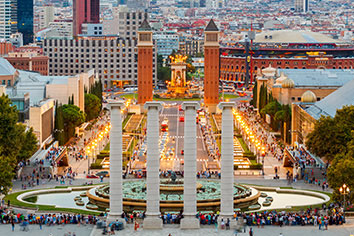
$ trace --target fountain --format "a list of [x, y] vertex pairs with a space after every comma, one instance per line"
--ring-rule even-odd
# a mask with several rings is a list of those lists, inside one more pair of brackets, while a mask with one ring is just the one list
[[188, 56], [176, 55], [175, 56], [171, 56], [169, 57], [171, 61], [171, 81], [168, 81], [167, 84], [168, 91], [166, 95], [167, 97], [174, 98], [184, 98], [189, 96], [189, 82], [186, 81], [186, 75], [187, 63], [185, 62]]
[[[164, 179], [160, 181], [160, 202], [161, 212], [178, 212], [183, 209], [183, 186], [184, 182], [183, 179], [176, 179], [171, 176], [171, 179]], [[220, 182], [216, 180], [197, 180], [197, 207], [198, 211], [216, 211], [220, 209], [220, 196], [221, 192], [220, 187]], [[145, 180], [136, 180], [132, 181], [125, 181], [123, 184], [123, 207], [125, 211], [130, 212], [134, 210], [140, 210], [145, 211], [146, 207], [146, 184]], [[246, 208], [257, 203], [261, 193], [251, 188], [239, 185], [234, 185], [234, 208]], [[97, 187], [87, 191], [87, 195], [90, 202], [98, 206], [103, 209], [109, 208], [109, 185], [102, 185], [104, 186]]]

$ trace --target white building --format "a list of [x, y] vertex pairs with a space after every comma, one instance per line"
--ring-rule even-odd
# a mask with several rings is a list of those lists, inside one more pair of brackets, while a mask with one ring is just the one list
[[54, 6], [42, 6], [44, 7], [40, 7], [39, 12], [39, 22], [38, 20], [39, 29], [43, 29], [49, 26], [50, 23], [54, 21]]
[[0, 0], [0, 39], [9, 39], [11, 35], [12, 34], [16, 33], [17, 29], [17, 1], [15, 0]]

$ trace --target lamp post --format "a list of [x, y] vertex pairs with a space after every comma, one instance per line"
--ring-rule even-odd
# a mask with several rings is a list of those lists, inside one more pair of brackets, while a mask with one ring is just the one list
[[345, 198], [346, 194], [349, 194], [350, 192], [350, 188], [345, 184], [344, 184], [339, 188], [339, 192], [344, 196], [343, 213], [344, 220], [345, 222], [345, 210], [346, 202]]

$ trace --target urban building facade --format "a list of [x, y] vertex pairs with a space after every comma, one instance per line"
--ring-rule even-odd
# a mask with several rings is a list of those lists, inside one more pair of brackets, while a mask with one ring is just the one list
[[36, 52], [32, 52], [30, 51], [28, 52], [11, 52], [5, 57], [4, 58], [9, 61], [11, 65], [15, 68], [19, 70], [23, 70], [37, 72], [41, 74], [42, 75], [48, 75], [48, 63], [49, 59], [47, 56], [41, 55]]
[[34, 13], [33, 8], [33, 2], [35, 1], [29, 0], [17, 0], [17, 26], [18, 32], [22, 33], [23, 37], [23, 44], [25, 45], [33, 42], [34, 37], [33, 28], [33, 17]]
[[76, 36], [82, 34], [82, 24], [85, 23], [92, 23], [96, 24], [100, 22], [99, 0], [73, 0], [73, 32], [74, 36]]
[[294, 5], [296, 11], [301, 12], [305, 12], [305, 13], [309, 11], [309, 1], [311, 0], [295, 0], [294, 3], [295, 3], [295, 7]]
[[[49, 75], [73, 75], [87, 71], [91, 69], [95, 69], [96, 73], [106, 89], [123, 87], [125, 85], [137, 85], [138, 69], [138, 55], [137, 40], [122, 39], [115, 36], [98, 36], [96, 37], [78, 37], [77, 40], [71, 39], [45, 39], [43, 42], [44, 55], [49, 56]], [[156, 82], [156, 53], [153, 48], [153, 81]]]
[[169, 56], [172, 52], [173, 51], [178, 51], [179, 49], [179, 37], [177, 33], [173, 31], [165, 31], [167, 32], [156, 33], [153, 35], [153, 39], [155, 40], [157, 52], [158, 54], [163, 56], [165, 57]]
[[54, 10], [54, 6], [44, 6], [42, 7], [41, 7], [39, 12], [38, 15], [38, 30], [43, 29], [49, 26], [50, 23], [54, 21], [54, 16], [55, 12]]
[[9, 39], [11, 35], [12, 34], [16, 33], [17, 29], [17, 0], [0, 0], [0, 39]]
[[128, 8], [123, 8], [119, 10], [118, 25], [118, 34], [120, 38], [133, 39], [137, 39], [137, 32], [139, 27], [145, 19], [148, 20], [148, 14], [143, 11], [139, 10], [132, 10]]

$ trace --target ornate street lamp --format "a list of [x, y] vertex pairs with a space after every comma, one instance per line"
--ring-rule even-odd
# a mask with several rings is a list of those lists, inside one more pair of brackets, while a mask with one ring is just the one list
[[339, 189], [339, 191], [344, 197], [343, 211], [344, 219], [345, 221], [345, 211], [346, 203], [345, 196], [350, 193], [350, 188], [345, 184], [343, 184]]

